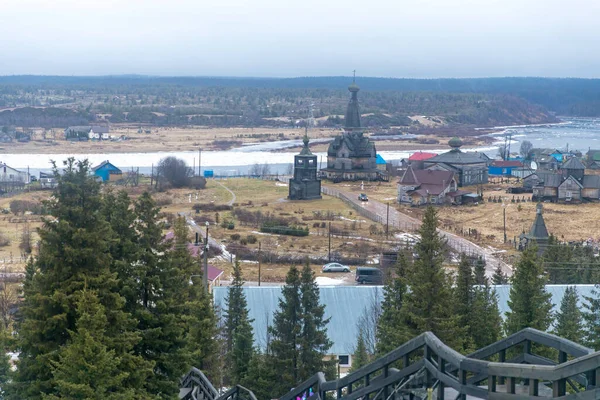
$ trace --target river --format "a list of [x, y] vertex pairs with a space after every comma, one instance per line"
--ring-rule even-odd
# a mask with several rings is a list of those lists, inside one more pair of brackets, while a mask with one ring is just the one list
[[[498, 138], [497, 144], [504, 142], [503, 135], [508, 131], [512, 132], [511, 150], [517, 153], [522, 140], [530, 140], [535, 147], [550, 147], [562, 149], [568, 148], [586, 152], [589, 147], [600, 148], [600, 118], [565, 118], [562, 124], [538, 125], [507, 127], [495, 127], [499, 131], [493, 135]], [[289, 148], [299, 146], [299, 140], [251, 144], [236, 149], [221, 151], [202, 151], [202, 169], [213, 169], [215, 174], [224, 175], [245, 174], [253, 164], [270, 164], [272, 173], [286, 173], [296, 152], [290, 152]], [[92, 154], [1, 154], [0, 160], [15, 168], [23, 170], [29, 169], [31, 174], [36, 174], [40, 171], [49, 171], [51, 167], [50, 161], [55, 160], [58, 165], [69, 157], [80, 159], [89, 159], [93, 166], [107, 159], [124, 170], [138, 167], [141, 173], [150, 173], [152, 165], [157, 165], [160, 159], [167, 156], [173, 156], [184, 159], [190, 166], [197, 163], [198, 152], [194, 151], [176, 152], [162, 151], [164, 152]], [[378, 153], [387, 161], [399, 160], [410, 156], [415, 150], [409, 151], [383, 151]], [[493, 146], [468, 148], [462, 150], [484, 152], [492, 157], [496, 157], [497, 147]], [[326, 152], [315, 153], [321, 166], [326, 162]], [[447, 147], [440, 145], [440, 149], [427, 149], [428, 152], [441, 153], [447, 151]], [[328, 139], [320, 139], [313, 142], [325, 141]]]

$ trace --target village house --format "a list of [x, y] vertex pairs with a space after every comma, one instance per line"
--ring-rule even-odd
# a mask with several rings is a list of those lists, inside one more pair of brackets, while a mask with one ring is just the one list
[[111, 135], [109, 134], [110, 128], [107, 126], [95, 125], [90, 126], [71, 126], [65, 129], [64, 134], [66, 140], [109, 140]]
[[458, 185], [454, 173], [450, 171], [436, 170], [414, 170], [410, 165], [398, 183], [398, 202], [414, 205], [437, 204], [443, 204], [452, 200], [446, 196], [452, 192], [456, 192]]
[[20, 171], [7, 165], [6, 163], [0, 162], [0, 182], [4, 183], [9, 182], [20, 182], [24, 184], [29, 183], [30, 176], [26, 173], [28, 172]]
[[412, 153], [408, 159], [407, 167], [409, 165], [413, 167], [413, 169], [424, 169], [424, 162], [436, 156], [438, 154], [434, 153], [424, 152], [419, 151], [419, 152]]
[[488, 182], [488, 165], [492, 162], [484, 153], [474, 152], [464, 152], [459, 149], [463, 144], [461, 140], [455, 137], [447, 143], [452, 148], [448, 152], [437, 155], [424, 161], [424, 167], [428, 169], [443, 170], [453, 172], [456, 174], [458, 185], [459, 187], [471, 185], [483, 184]]
[[520, 169], [518, 168], [523, 168], [523, 163], [518, 160], [506, 160], [508, 161], [500, 160], [493, 160], [488, 169], [488, 174], [498, 176], [513, 176], [513, 170]]
[[104, 182], [109, 181], [115, 181], [123, 178], [122, 171], [107, 160], [97, 166], [92, 168], [93, 174]]
[[596, 150], [590, 148], [586, 154], [586, 167], [589, 169], [593, 169], [595, 170], [600, 169], [600, 150]]

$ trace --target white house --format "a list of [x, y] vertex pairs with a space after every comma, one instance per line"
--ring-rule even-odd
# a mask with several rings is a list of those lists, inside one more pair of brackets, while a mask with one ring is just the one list
[[13, 182], [21, 182], [27, 184], [29, 183], [30, 178], [27, 172], [20, 171], [13, 168], [7, 165], [6, 163], [0, 162], [0, 182], [4, 183]]

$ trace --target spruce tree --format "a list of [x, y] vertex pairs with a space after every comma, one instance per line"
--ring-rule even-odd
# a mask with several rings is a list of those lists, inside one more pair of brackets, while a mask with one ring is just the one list
[[585, 322], [585, 342], [587, 346], [596, 350], [600, 349], [600, 285], [596, 284], [590, 295], [592, 296], [584, 296], [585, 301], [584, 306], [585, 310], [583, 314]]
[[462, 253], [460, 259], [454, 292], [454, 302], [455, 312], [459, 319], [460, 326], [466, 329], [467, 333], [462, 339], [461, 348], [465, 350], [472, 350], [471, 327], [473, 308], [475, 300], [475, 292], [473, 268], [469, 259]]
[[485, 278], [483, 285], [476, 287], [469, 320], [469, 333], [472, 339], [473, 347], [479, 349], [498, 341], [502, 336], [502, 320], [499, 308], [497, 295], [494, 289], [490, 286], [487, 278]]
[[531, 246], [522, 253], [521, 258], [514, 271], [511, 281], [512, 285], [510, 291], [508, 303], [510, 310], [506, 313], [505, 330], [508, 335], [515, 333], [525, 328], [530, 327], [543, 331], [547, 331], [552, 320], [552, 310], [551, 295], [545, 290], [545, 286], [547, 279], [537, 257], [537, 247]]
[[302, 330], [302, 308], [300, 296], [300, 273], [296, 267], [292, 266], [286, 276], [286, 280], [285, 284], [282, 288], [282, 296], [279, 300], [279, 308], [275, 313], [273, 319], [273, 324], [268, 330], [271, 337], [270, 349], [272, 354], [272, 363], [273, 371], [277, 371], [279, 378], [272, 386], [271, 398], [274, 398], [288, 391], [300, 381], [298, 367], [300, 337]]
[[250, 360], [248, 372], [244, 378], [239, 383], [253, 392], [257, 399], [268, 399], [273, 398], [274, 388], [273, 390], [274, 382], [279, 382], [280, 374], [272, 366], [274, 361], [273, 357], [264, 353], [256, 352]]
[[80, 298], [77, 304], [77, 310], [78, 318], [76, 324], [77, 332], [69, 331], [70, 341], [60, 348], [58, 354], [58, 360], [51, 362], [51, 369], [54, 380], [54, 393], [44, 398], [51, 399], [111, 399], [115, 400], [144, 399], [131, 388], [123, 387], [128, 374], [120, 369], [121, 360], [114, 349], [108, 349], [105, 333], [108, 327], [105, 308], [100, 304], [96, 293], [84, 289], [80, 294]]
[[279, 377], [273, 388], [272, 394], [280, 395], [317, 372], [325, 370], [331, 367], [330, 362], [322, 360], [332, 344], [327, 336], [326, 327], [329, 320], [324, 318], [324, 306], [320, 304], [319, 290], [314, 280], [315, 276], [307, 262], [301, 273], [295, 266], [291, 267], [286, 277], [286, 283], [282, 290], [282, 297], [279, 302], [279, 309], [274, 315], [273, 326], [268, 328], [272, 339], [270, 345], [272, 365], [274, 371]]
[[361, 328], [359, 328], [359, 332], [355, 349], [353, 354], [352, 361], [352, 365], [350, 371], [351, 372], [355, 371], [366, 365], [370, 362], [370, 357], [367, 350], [364, 337], [364, 330]]
[[498, 264], [498, 266], [494, 269], [494, 273], [492, 277], [492, 284], [495, 285], [504, 285], [508, 283], [508, 278], [504, 272], [503, 272], [500, 264]]
[[242, 381], [247, 373], [249, 366], [250, 359], [253, 353], [253, 332], [251, 324], [252, 320], [249, 319], [246, 299], [243, 289], [244, 282], [239, 262], [236, 260], [233, 269], [233, 278], [232, 283], [229, 287], [225, 302], [226, 306], [225, 327], [225, 331], [226, 348], [228, 355], [232, 383], [236, 383]]
[[480, 257], [478, 257], [475, 263], [474, 270], [474, 275], [475, 283], [476, 285], [480, 285], [489, 284], [489, 282], [486, 276], [486, 263], [484, 258]]
[[[377, 323], [377, 338], [376, 351], [378, 355], [383, 355], [399, 346], [411, 338], [409, 333], [405, 330], [405, 322], [403, 319], [402, 308], [406, 292], [406, 279], [405, 275], [408, 268], [408, 264], [405, 256], [402, 251], [398, 257], [395, 270], [395, 276], [388, 278], [384, 287], [384, 299], [381, 305], [381, 315]], [[364, 332], [361, 328], [361, 338], [365, 347], [364, 340]]]
[[582, 314], [578, 306], [578, 301], [579, 297], [575, 286], [568, 286], [561, 301], [560, 309], [556, 316], [556, 320], [554, 332], [556, 335], [570, 340], [579, 343], [582, 341], [584, 334], [582, 320]]
[[315, 280], [315, 275], [307, 261], [305, 264], [300, 277], [300, 289], [301, 307], [302, 327], [299, 344], [300, 345], [299, 364], [299, 379], [302, 381], [313, 375], [317, 371], [325, 370], [336, 362], [324, 362], [323, 359], [332, 345], [327, 335], [327, 325], [330, 319], [324, 317], [325, 313], [325, 305], [320, 304], [320, 292]]
[[452, 297], [451, 279], [446, 273], [442, 265], [446, 243], [440, 236], [437, 230], [438, 223], [436, 210], [430, 205], [425, 212], [420, 230], [420, 239], [415, 248], [417, 256], [407, 275], [407, 284], [410, 289], [406, 294], [403, 306], [403, 318], [406, 320], [412, 336], [418, 335], [426, 331], [431, 331], [447, 344], [460, 351], [460, 339], [464, 334], [464, 329], [459, 328], [459, 318], [454, 313], [452, 307]]
[[40, 238], [39, 255], [28, 268], [23, 288], [23, 302], [20, 308], [20, 322], [18, 328], [18, 347], [20, 352], [17, 371], [8, 392], [11, 399], [38, 399], [52, 392], [55, 385], [52, 374], [53, 363], [58, 361], [59, 351], [69, 338], [68, 331], [77, 332], [77, 294], [85, 288], [96, 292], [100, 303], [106, 311], [107, 327], [105, 333], [107, 350], [113, 350], [119, 362], [119, 369], [128, 376], [122, 383], [123, 389], [131, 388], [143, 394], [143, 383], [151, 371], [151, 365], [130, 351], [131, 347], [139, 342], [140, 338], [135, 329], [135, 321], [124, 309], [124, 300], [119, 293], [119, 282], [113, 270], [113, 261], [109, 249], [114, 234], [101, 212], [102, 202], [99, 183], [90, 175], [90, 167], [87, 161], [76, 162], [72, 158], [66, 161], [62, 175], [55, 166], [54, 173], [58, 183], [51, 200], [45, 204], [51, 216], [38, 231]]

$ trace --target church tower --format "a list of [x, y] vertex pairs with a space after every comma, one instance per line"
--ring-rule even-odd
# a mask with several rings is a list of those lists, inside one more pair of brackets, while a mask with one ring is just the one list
[[309, 140], [306, 127], [305, 134], [303, 140], [303, 147], [300, 153], [294, 157], [294, 176], [289, 182], [289, 192], [288, 199], [293, 200], [305, 200], [318, 199], [322, 198], [321, 193], [321, 181], [317, 176], [317, 156], [312, 153], [309, 148]]

